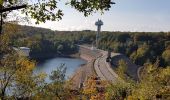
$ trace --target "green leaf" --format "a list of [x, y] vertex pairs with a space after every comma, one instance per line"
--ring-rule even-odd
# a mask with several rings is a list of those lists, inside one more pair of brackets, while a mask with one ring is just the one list
[[4, 0], [0, 0], [0, 5], [3, 5]]

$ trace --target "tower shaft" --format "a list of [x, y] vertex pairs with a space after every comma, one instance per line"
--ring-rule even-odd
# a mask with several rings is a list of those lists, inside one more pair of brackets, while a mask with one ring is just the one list
[[101, 26], [97, 26], [97, 30], [96, 39], [96, 48], [98, 48], [100, 39], [100, 36]]
[[104, 23], [100, 20], [98, 20], [95, 24], [97, 27], [96, 40], [96, 48], [98, 48], [100, 40], [100, 35], [101, 27], [103, 24]]

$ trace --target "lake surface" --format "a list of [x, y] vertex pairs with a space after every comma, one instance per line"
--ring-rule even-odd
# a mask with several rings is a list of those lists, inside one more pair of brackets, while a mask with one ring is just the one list
[[[45, 72], [47, 75], [51, 75], [51, 73], [52, 71], [57, 69], [57, 66], [58, 68], [61, 64], [65, 64], [66, 68], [67, 66], [66, 74], [66, 78], [67, 78], [72, 75], [73, 75], [73, 74], [77, 68], [81, 66], [82, 64], [86, 64], [86, 61], [82, 59], [74, 58], [52, 58], [54, 59], [50, 59], [45, 61], [38, 64], [34, 71], [36, 74], [41, 72]], [[48, 82], [50, 82], [49, 77], [47, 77], [46, 80]]]

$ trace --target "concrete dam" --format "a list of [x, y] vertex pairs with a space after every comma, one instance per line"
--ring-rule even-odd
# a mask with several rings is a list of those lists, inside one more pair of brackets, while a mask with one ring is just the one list
[[82, 45], [78, 45], [79, 55], [81, 58], [86, 60], [87, 62], [87, 64], [82, 66], [76, 70], [75, 74], [71, 77], [71, 79], [73, 82], [74, 89], [79, 88], [79, 85], [85, 81], [86, 81], [87, 78], [94, 75], [98, 77], [102, 80], [106, 80], [111, 82], [115, 82], [119, 79], [120, 79], [118, 75], [114, 72], [113, 68], [118, 66], [118, 63], [120, 59], [124, 60], [127, 65], [127, 72], [128, 76], [135, 80], [139, 79], [138, 78], [138, 68], [140, 67], [131, 62], [131, 60], [127, 57], [119, 53], [111, 53], [112, 61], [112, 66], [110, 63], [106, 62], [107, 55], [107, 51], [102, 50], [98, 49], [93, 49], [90, 47]]

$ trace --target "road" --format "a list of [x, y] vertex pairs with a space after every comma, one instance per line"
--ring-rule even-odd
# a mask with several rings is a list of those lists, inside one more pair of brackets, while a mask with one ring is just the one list
[[107, 80], [112, 82], [116, 82], [118, 78], [118, 76], [113, 70], [109, 64], [109, 63], [106, 62], [107, 54], [107, 52], [103, 51], [101, 51], [102, 55], [103, 56], [98, 57], [95, 62], [94, 64], [94, 68], [96, 72], [96, 73], [101, 79], [102, 80]]
[[[97, 58], [96, 59], [94, 63], [94, 69], [98, 77], [100, 77], [101, 80], [105, 80], [113, 82], [116, 82], [118, 78], [118, 76], [114, 71], [109, 64], [109, 63], [106, 62], [107, 54], [107, 52], [103, 50], [97, 49], [92, 50], [92, 48], [87, 46], [79, 45], [80, 47], [88, 49], [94, 51], [92, 52], [97, 52], [95, 53], [99, 55], [95, 57]], [[114, 56], [121, 55], [118, 53], [112, 53], [111, 55], [112, 57]], [[100, 53], [101, 55], [98, 54]]]
[[[92, 76], [97, 75], [102, 80], [110, 81], [110, 82], [114, 83], [121, 82], [119, 81], [124, 82], [114, 71], [110, 65], [106, 61], [107, 55], [107, 51], [102, 50], [93, 48], [86, 46], [82, 45], [78, 45], [76, 46], [80, 47], [80, 57], [84, 58], [88, 61], [87, 64], [82, 66], [77, 69], [72, 77], [70, 77], [70, 81], [72, 82], [72, 89], [79, 89], [80, 84], [85, 82], [89, 76]], [[111, 55], [113, 61], [112, 62], [114, 66], [112, 67], [117, 67], [118, 65], [119, 60], [123, 59], [126, 62], [127, 66], [127, 72], [129, 75], [130, 76], [135, 79], [137, 78], [137, 72], [138, 66], [134, 64], [130, 61], [130, 59], [123, 55], [119, 53], [116, 53], [112, 52]]]

